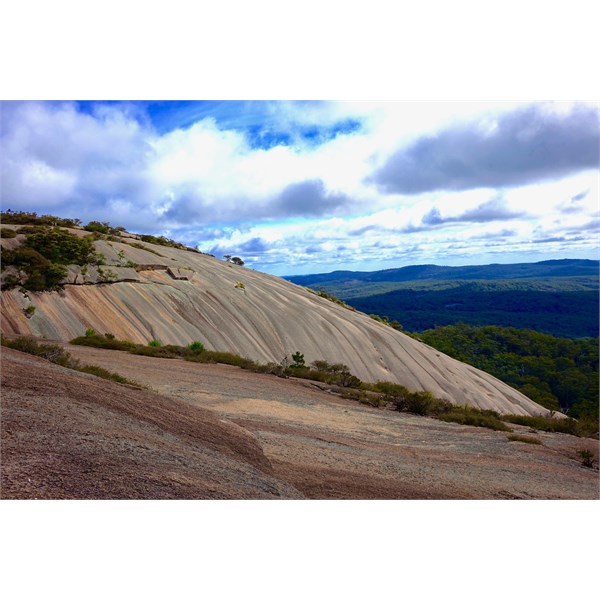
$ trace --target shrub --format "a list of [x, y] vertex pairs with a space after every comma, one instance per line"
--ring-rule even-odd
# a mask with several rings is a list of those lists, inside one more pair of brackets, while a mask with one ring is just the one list
[[398, 399], [402, 398], [411, 392], [405, 387], [401, 385], [385, 381], [378, 381], [373, 387], [376, 392], [382, 393], [386, 402], [394, 403]]
[[236, 282], [235, 286], [233, 286], [237, 289], [245, 289], [245, 287], [244, 283], [240, 282]]
[[72, 339], [69, 343], [76, 345], [81, 345], [106, 349], [119, 350], [129, 351], [137, 346], [132, 341], [114, 339], [114, 336], [110, 337], [111, 333], [104, 336], [97, 334], [85, 335]]
[[503, 421], [489, 411], [483, 411], [470, 407], [462, 406], [464, 407], [455, 407], [451, 411], [438, 415], [437, 418], [445, 422], [452, 422], [460, 424], [487, 428], [499, 431], [512, 431]]
[[180, 249], [187, 249], [184, 245], [166, 237], [162, 236], [145, 235], [140, 235], [140, 238], [143, 242], [172, 247]]
[[26, 235], [30, 234], [39, 233], [43, 231], [44, 231], [44, 227], [39, 225], [27, 225], [19, 228], [17, 231], [20, 234]]
[[15, 238], [17, 234], [14, 230], [6, 228], [2, 228], [1, 230], [0, 228], [0, 237], [3, 238]]
[[419, 391], [409, 394], [405, 399], [405, 410], [408, 412], [419, 415], [425, 415], [429, 414], [430, 406], [434, 398], [431, 393], [423, 391]]
[[251, 370], [258, 373], [262, 373], [269, 374], [284, 378], [288, 378], [287, 377], [284, 366], [281, 364], [271, 362], [264, 364], [256, 364]]
[[314, 291], [310, 288], [305, 288], [310, 292], [339, 305], [343, 307], [352, 311], [356, 310], [355, 308], [347, 304], [338, 298], [334, 295], [326, 292], [323, 288], [320, 288], [319, 292]]
[[167, 358], [171, 359], [178, 358], [179, 355], [173, 352], [167, 347], [156, 346], [152, 346], [134, 345], [135, 346], [128, 351], [132, 354], [147, 356], [159, 358]]
[[59, 227], [46, 228], [39, 232], [27, 236], [25, 245], [35, 250], [51, 262], [61, 264], [74, 264], [83, 265], [93, 261], [95, 256], [93, 243], [91, 239], [87, 238], [81, 238]]
[[24, 310], [24, 312], [27, 317], [31, 317], [35, 313], [36, 307], [33, 305], [28, 305]]
[[202, 342], [198, 341], [194, 341], [187, 346], [188, 349], [195, 352], [199, 352], [205, 350], [204, 345]]
[[577, 423], [574, 419], [567, 418], [561, 419], [539, 416], [509, 415], [504, 415], [502, 419], [508, 422], [526, 426], [536, 430], [551, 432], [566, 433], [579, 436], [580, 434]]
[[99, 233], [103, 234], [107, 234], [111, 232], [111, 228], [108, 222], [91, 221], [83, 228], [87, 231]]
[[89, 328], [85, 330], [85, 337], [92, 337], [96, 335], [95, 329]]
[[72, 358], [72, 356], [59, 345], [51, 344], [40, 344], [35, 339], [28, 337], [22, 337], [14, 340], [8, 340], [2, 337], [2, 345], [6, 346], [13, 349], [43, 358], [61, 366], [69, 368], [75, 368], [80, 365], [77, 360]]
[[97, 366], [91, 365], [85, 365], [76, 368], [76, 370], [119, 383], [124, 384], [131, 385], [138, 388], [143, 388], [143, 386], [137, 382], [128, 379], [118, 374]]
[[304, 355], [298, 351], [291, 355], [291, 357], [293, 361], [293, 364], [289, 367], [295, 369], [302, 368], [306, 367]]
[[543, 443], [538, 438], [528, 437], [530, 436], [514, 435], [508, 435], [507, 438], [510, 441], [516, 441], [531, 444], [536, 444], [540, 445]]
[[593, 452], [588, 450], [580, 450], [576, 453], [582, 458], [582, 466], [589, 468], [593, 468], [594, 464], [594, 460], [595, 456]]
[[0, 213], [0, 220], [5, 223], [9, 224], [27, 224], [46, 225], [68, 227], [74, 227], [80, 225], [81, 221], [78, 219], [62, 218], [51, 215], [45, 215], [39, 216], [34, 212], [16, 211], [8, 210]]
[[15, 250], [2, 250], [2, 261], [4, 265], [13, 265], [20, 271], [25, 273], [23, 281], [23, 275], [6, 278], [2, 289], [7, 289], [16, 285], [22, 284], [24, 288], [33, 291], [42, 291], [48, 289], [53, 289], [58, 286], [67, 273], [67, 269], [63, 265], [52, 263], [45, 257], [36, 250], [30, 247], [23, 246]]
[[153, 347], [159, 347], [162, 345], [159, 340], [153, 339], [148, 344], [148, 346]]

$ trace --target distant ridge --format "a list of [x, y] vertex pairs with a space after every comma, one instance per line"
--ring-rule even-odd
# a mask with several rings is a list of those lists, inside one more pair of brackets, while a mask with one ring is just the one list
[[433, 279], [444, 280], [452, 279], [471, 280], [485, 280], [553, 277], [598, 276], [600, 262], [596, 260], [582, 259], [561, 259], [527, 263], [475, 265], [469, 266], [440, 266], [432, 264], [417, 265], [374, 271], [346, 271], [342, 270], [326, 273], [291, 276], [287, 276], [283, 278], [299, 285], [307, 286], [352, 280], [368, 282], [378, 282], [383, 281], [398, 282]]
[[599, 261], [582, 259], [563, 259], [528, 263], [457, 266], [416, 265], [370, 272], [352, 271], [335, 271], [331, 273], [288, 277], [288, 281], [314, 289], [321, 289], [363, 312], [398, 321], [408, 331], [416, 332], [461, 322], [473, 325], [490, 325], [531, 329], [564, 338], [598, 337]]

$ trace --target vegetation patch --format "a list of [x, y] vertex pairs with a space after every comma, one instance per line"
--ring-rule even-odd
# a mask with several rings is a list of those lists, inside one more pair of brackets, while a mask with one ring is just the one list
[[317, 292], [311, 288], [307, 287], [306, 290], [318, 296], [326, 299], [332, 302], [352, 311], [356, 310], [355, 308], [347, 304], [343, 301], [334, 295], [327, 292], [322, 288]]
[[461, 407], [456, 407], [448, 412], [438, 415], [437, 418], [446, 422], [452, 422], [461, 424], [487, 428], [498, 431], [512, 431], [500, 418], [498, 414], [488, 414], [492, 411], [481, 411], [471, 407], [463, 406]]
[[589, 468], [594, 468], [594, 462], [595, 456], [593, 452], [588, 450], [579, 450], [577, 453], [581, 459], [582, 466]]
[[134, 381], [100, 367], [92, 365], [83, 365], [62, 347], [55, 344], [43, 344], [32, 338], [28, 337], [21, 337], [14, 340], [9, 340], [3, 336], [0, 339], [1, 345], [45, 359], [53, 363], [73, 370], [90, 374], [105, 379], [119, 383], [141, 388], [145, 387]]
[[78, 371], [94, 375], [101, 378], [117, 382], [123, 384], [131, 385], [139, 388], [143, 388], [142, 385], [132, 380], [130, 380], [118, 374], [97, 366], [91, 365], [85, 365], [76, 368]]
[[589, 419], [597, 422], [599, 418], [599, 352], [598, 339], [574, 339], [560, 338], [530, 330], [490, 326], [476, 327], [460, 323], [453, 326], [441, 327], [418, 334], [418, 339], [454, 358], [487, 372], [510, 385], [539, 404], [551, 410], [560, 410], [578, 419]]
[[542, 441], [537, 438], [526, 436], [512, 434], [507, 436], [508, 441], [514, 441], [538, 445], [542, 445]]
[[85, 265], [96, 260], [93, 243], [89, 238], [81, 238], [60, 227], [55, 227], [43, 227], [28, 234], [24, 243], [18, 248], [14, 250], [2, 249], [2, 260], [3, 266], [10, 264], [25, 274], [24, 280], [16, 277], [10, 279], [3, 284], [3, 289], [8, 289], [20, 284], [27, 290], [39, 291], [56, 289], [67, 274], [67, 264]]
[[36, 212], [16, 211], [9, 210], [0, 212], [0, 219], [3, 223], [10, 224], [27, 224], [47, 226], [57, 226], [69, 228], [80, 226], [82, 222], [78, 219], [62, 218], [50, 215], [44, 215], [38, 216]]
[[502, 420], [512, 423], [529, 427], [535, 430], [556, 433], [567, 433], [573, 435], [579, 435], [577, 421], [573, 419], [567, 418], [561, 419], [548, 417], [538, 416], [512, 415], [505, 415]]
[[79, 366], [78, 360], [72, 358], [72, 356], [60, 346], [55, 344], [41, 344], [31, 337], [20, 337], [13, 340], [9, 340], [2, 335], [1, 340], [2, 345], [19, 351], [43, 358], [61, 366], [74, 369]]
[[120, 350], [129, 351], [137, 346], [135, 343], [125, 340], [116, 340], [112, 334], [108, 334], [102, 335], [95, 333], [93, 329], [88, 329], [84, 335], [73, 339], [68, 342], [75, 345], [80, 345], [115, 350]]
[[186, 250], [188, 248], [186, 246], [180, 243], [168, 238], [162, 236], [144, 235], [139, 236], [140, 240], [144, 242], [163, 246], [167, 246], [180, 249]]

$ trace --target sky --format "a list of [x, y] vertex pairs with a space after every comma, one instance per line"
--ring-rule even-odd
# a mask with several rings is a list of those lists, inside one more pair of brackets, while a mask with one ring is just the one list
[[130, 231], [165, 235], [219, 257], [228, 254], [240, 256], [248, 267], [278, 275], [323, 272], [339, 269], [370, 270], [426, 263], [454, 265], [535, 261], [556, 258], [598, 258], [599, 104], [578, 102], [425, 102], [235, 101], [6, 101], [1, 103], [1, 144], [2, 208], [109, 222]]

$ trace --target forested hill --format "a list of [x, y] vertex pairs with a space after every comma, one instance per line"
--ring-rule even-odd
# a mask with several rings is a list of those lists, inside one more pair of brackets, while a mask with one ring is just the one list
[[545, 335], [526, 329], [503, 328], [494, 326], [478, 327], [459, 324], [455, 326], [440, 327], [417, 334], [418, 338], [442, 352], [494, 375], [542, 405], [555, 410], [559, 409], [576, 418], [588, 418], [598, 424], [598, 340], [572, 340]]
[[580, 259], [545, 260], [537, 263], [498, 264], [465, 266], [414, 265], [398, 268], [368, 272], [360, 271], [336, 271], [328, 273], [292, 276], [284, 277], [288, 280], [299, 285], [308, 286], [333, 284], [339, 285], [343, 282], [404, 282], [420, 280], [488, 280], [557, 277], [598, 277], [599, 267], [599, 261]]
[[323, 290], [339, 298], [360, 311], [397, 321], [406, 331], [418, 331], [461, 322], [474, 325], [494, 325], [508, 327], [526, 328], [562, 337], [578, 338], [598, 336], [599, 319], [598, 314], [599, 290], [598, 261], [566, 259], [533, 263], [454, 267], [442, 267], [434, 265], [421, 265], [368, 273], [343, 271], [326, 274], [292, 277], [288, 278], [295, 283]]

